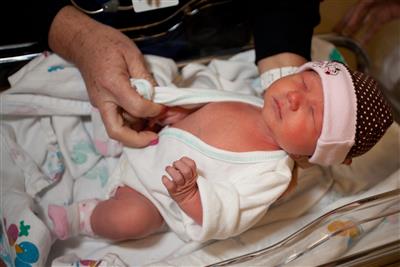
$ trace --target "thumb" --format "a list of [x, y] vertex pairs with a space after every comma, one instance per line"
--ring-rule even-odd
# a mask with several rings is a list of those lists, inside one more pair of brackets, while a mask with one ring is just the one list
[[144, 147], [152, 144], [156, 144], [158, 140], [158, 136], [156, 133], [149, 131], [136, 131], [128, 126], [124, 124], [124, 119], [118, 111], [118, 107], [115, 103], [107, 102], [99, 107], [100, 114], [104, 123], [106, 129], [109, 136], [113, 139], [121, 142], [125, 145], [131, 147]]
[[163, 111], [163, 106], [146, 99], [137, 92], [135, 87], [131, 85], [129, 79], [125, 79], [121, 81], [119, 90], [125, 93], [120, 93], [117, 95], [115, 95], [120, 106], [129, 114], [134, 117], [144, 118], [149, 117], [153, 117], [159, 114]]
[[[135, 97], [131, 97], [128, 101], [128, 98], [123, 99], [119, 99], [122, 107], [129, 113], [134, 116], [139, 117], [153, 117], [159, 114], [163, 111], [163, 106], [155, 103], [151, 101], [144, 98], [137, 93], [135, 86], [131, 85], [129, 79], [124, 86], [130, 87], [133, 92], [134, 90]], [[142, 54], [136, 49], [131, 50], [124, 55], [130, 77], [137, 79], [144, 79], [150, 82], [151, 86], [156, 86], [157, 84], [153, 76], [148, 70], [145, 60]]]

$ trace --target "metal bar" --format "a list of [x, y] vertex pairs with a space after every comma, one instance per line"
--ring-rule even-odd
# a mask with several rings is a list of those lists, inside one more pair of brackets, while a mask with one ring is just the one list
[[[395, 199], [400, 197], [400, 189], [395, 189], [395, 190], [372, 196], [349, 203], [324, 214], [302, 228], [300, 230], [277, 243], [259, 250], [236, 257], [209, 265], [207, 266], [225, 266], [233, 264], [242, 263], [261, 256], [266, 254], [276, 249], [287, 246], [302, 239], [303, 238], [313, 231], [314, 227], [317, 226], [323, 222], [328, 218], [333, 215], [353, 210], [366, 204], [372, 204], [372, 206], [376, 206], [375, 205], [374, 201], [381, 201], [386, 202], [386, 200]], [[376, 219], [375, 216], [370, 218]]]
[[42, 53], [32, 53], [30, 54], [29, 54], [17, 56], [6, 57], [0, 58], [0, 64], [8, 63], [12, 63], [24, 61], [28, 61], [32, 59], [41, 54]]

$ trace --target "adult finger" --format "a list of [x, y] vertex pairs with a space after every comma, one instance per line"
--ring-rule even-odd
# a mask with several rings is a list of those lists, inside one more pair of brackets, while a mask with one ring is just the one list
[[375, 0], [362, 0], [364, 1], [359, 1], [356, 5], [351, 8], [349, 12], [345, 15], [343, 23], [341, 26], [341, 30], [340, 33], [346, 36], [351, 36], [357, 31], [361, 28], [365, 15], [369, 12], [369, 10], [373, 4], [374, 4]]
[[351, 36], [361, 28], [365, 17], [368, 13], [373, 5], [375, 1], [376, 0], [365, 0], [363, 1], [359, 1], [350, 17], [344, 30], [343, 29], [343, 34], [347, 36]]
[[137, 131], [141, 131], [145, 129], [148, 130], [153, 131], [150, 129], [146, 128], [147, 124], [146, 120], [141, 118], [137, 118], [130, 115], [126, 112], [121, 109], [121, 115], [124, 121], [124, 124], [128, 126], [129, 128], [134, 130]]
[[347, 25], [348, 22], [353, 14], [355, 7], [356, 6], [352, 6], [339, 21], [335, 26], [334, 25], [333, 31], [337, 33], [342, 34], [344, 29]]
[[115, 88], [113, 91], [114, 96], [120, 105], [126, 112], [135, 117], [139, 117], [143, 118], [148, 117], [153, 117], [159, 114], [163, 110], [163, 106], [155, 103], [149, 100], [145, 99], [137, 93], [136, 89], [130, 84], [129, 79], [121, 75], [120, 80], [118, 84], [118, 88]]
[[128, 71], [130, 76], [134, 78], [141, 79], [145, 79], [149, 81], [153, 86], [156, 86], [157, 84], [147, 65], [147, 64], [143, 55], [140, 51], [136, 46], [137, 45], [133, 44], [133, 48], [129, 50], [124, 53], [124, 59], [127, 64]]
[[364, 33], [360, 38], [360, 45], [365, 46], [379, 29], [380, 29], [384, 22], [380, 17], [380, 14], [376, 12], [370, 12], [364, 21], [365, 27], [366, 29]]
[[158, 136], [155, 132], [145, 131], [138, 132], [132, 129], [126, 125], [122, 117], [120, 112], [118, 111], [118, 107], [115, 103], [111, 102], [104, 102], [99, 108], [100, 113], [106, 129], [108, 134], [111, 138], [121, 142], [125, 145], [131, 147], [144, 147], [157, 140]]
[[[154, 86], [158, 85], [157, 84], [153, 76], [148, 69], [147, 65], [143, 56], [134, 43], [133, 48], [126, 51], [123, 55], [126, 63], [129, 76], [133, 78], [140, 79], [144, 79], [150, 82]], [[155, 103], [142, 97], [129, 100], [120, 95], [122, 98], [118, 99], [121, 104], [129, 113], [135, 116], [148, 117], [153, 117], [157, 115], [163, 111], [163, 106]], [[132, 87], [127, 80], [129, 87], [134, 88], [136, 93], [136, 88]], [[126, 105], [129, 109], [125, 108]], [[129, 110], [132, 109], [132, 111]]]

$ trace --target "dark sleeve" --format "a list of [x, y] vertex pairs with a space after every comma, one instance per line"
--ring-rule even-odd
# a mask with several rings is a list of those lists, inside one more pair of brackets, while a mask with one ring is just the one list
[[273, 1], [248, 1], [253, 5], [246, 8], [253, 31], [256, 55], [256, 62], [266, 57], [285, 52], [289, 52], [297, 54], [309, 60], [311, 53], [311, 41], [314, 27], [318, 25], [320, 21], [319, 6], [321, 0], [277, 0]]
[[0, 33], [2, 37], [0, 40], [0, 45], [12, 45], [31, 42], [38, 43], [41, 48], [45, 49], [48, 47], [47, 42], [48, 31], [53, 20], [58, 11], [65, 5], [69, 4], [68, 0], [44, 0], [40, 1], [5, 1], [0, 10], [0, 24], [1, 22]]
[[55, 17], [60, 10], [71, 3], [69, 0], [46, 0], [45, 2], [47, 3], [46, 8], [46, 19], [44, 22], [44, 27], [42, 35], [42, 41], [45, 41], [46, 46], [48, 45], [47, 43], [49, 30], [52, 23]]

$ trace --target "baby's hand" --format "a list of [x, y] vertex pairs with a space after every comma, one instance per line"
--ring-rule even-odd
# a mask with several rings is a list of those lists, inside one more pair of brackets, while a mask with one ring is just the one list
[[197, 177], [197, 171], [195, 162], [191, 159], [187, 157], [183, 157], [175, 162], [173, 162], [172, 166], [167, 166], [166, 171], [170, 176], [173, 179], [171, 180], [165, 175], [162, 176], [162, 181], [164, 185], [168, 191], [171, 197], [180, 205], [184, 204], [193, 200], [193, 198], [198, 192], [198, 188], [196, 183]]

